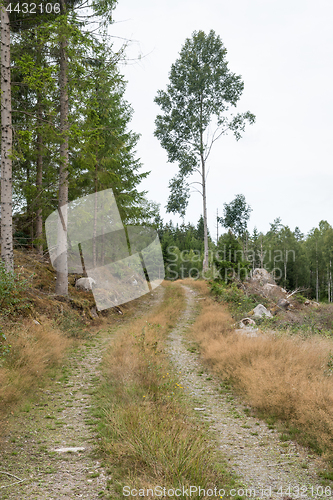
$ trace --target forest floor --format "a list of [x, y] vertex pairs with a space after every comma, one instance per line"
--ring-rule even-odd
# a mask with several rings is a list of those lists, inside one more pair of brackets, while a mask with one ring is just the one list
[[[94, 410], [94, 393], [101, 383], [101, 361], [105, 350], [112, 342], [112, 332], [103, 329], [79, 346], [71, 349], [57, 377], [45, 388], [41, 388], [31, 401], [10, 415], [7, 427], [1, 442], [0, 463], [0, 498], [19, 500], [98, 499], [108, 495], [108, 484], [112, 483], [112, 468], [105, 468], [97, 439]], [[186, 300], [184, 309], [176, 321], [176, 326], [170, 331], [165, 350], [165, 354], [170, 360], [184, 389], [189, 411], [196, 414], [198, 420], [207, 423], [207, 440], [222, 452], [231, 471], [238, 476], [241, 487], [234, 493], [227, 490], [223, 496], [240, 499], [257, 498], [285, 499], [290, 498], [332, 498], [328, 488], [322, 487], [318, 472], [323, 466], [322, 460], [313, 453], [291, 441], [282, 443], [276, 430], [271, 428], [263, 421], [248, 414], [247, 407], [219, 377], [208, 372], [207, 366], [202, 363], [196, 344], [189, 333], [190, 328], [196, 319], [202, 298], [199, 292], [183, 285]], [[158, 306], [163, 301], [163, 287], [159, 287], [142, 305], [142, 313]], [[221, 498], [210, 494], [205, 497]]]

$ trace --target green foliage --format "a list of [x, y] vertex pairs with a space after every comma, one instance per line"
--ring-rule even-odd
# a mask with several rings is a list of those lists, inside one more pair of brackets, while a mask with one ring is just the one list
[[218, 221], [225, 227], [231, 229], [234, 234], [239, 237], [243, 236], [247, 228], [247, 223], [249, 219], [252, 208], [246, 203], [244, 195], [240, 194], [235, 196], [235, 199], [230, 204], [224, 203], [224, 217], [218, 217]]
[[77, 86], [79, 101], [77, 108], [80, 130], [77, 140], [73, 140], [73, 147], [75, 151], [73, 155], [72, 168], [73, 175], [69, 195], [71, 199], [112, 187], [123, 223], [136, 223], [145, 217], [145, 192], [139, 192], [137, 186], [149, 173], [138, 173], [141, 165], [135, 157], [135, 149], [139, 136], [127, 129], [133, 112], [130, 106], [124, 99], [125, 87], [125, 80], [119, 73], [115, 66], [109, 63], [113, 55], [111, 49], [104, 40], [103, 44], [95, 43], [91, 50], [91, 56], [86, 62], [85, 73], [89, 72], [89, 77], [82, 80]]
[[198, 240], [203, 242], [204, 240], [204, 221], [203, 216], [200, 216], [197, 226], [196, 237]]
[[245, 261], [242, 247], [236, 237], [235, 237], [230, 230], [228, 233], [220, 237], [219, 241], [213, 262], [217, 272], [216, 281], [223, 281], [227, 284], [235, 280], [244, 280], [248, 275], [250, 267], [250, 263]]
[[[12, 91], [13, 111], [13, 190], [14, 204], [23, 212], [16, 214], [18, 244], [23, 244], [23, 238], [29, 238], [30, 245], [38, 246], [45, 242], [43, 238], [36, 238], [36, 214], [44, 220], [58, 206], [58, 176], [60, 159], [59, 144], [62, 140], [59, 127], [59, 39], [67, 37], [69, 113], [68, 117], [69, 159], [69, 201], [98, 190], [112, 188], [124, 223], [137, 224], [147, 218], [145, 192], [139, 190], [138, 185], [149, 173], [140, 171], [141, 164], [135, 157], [135, 150], [139, 135], [128, 129], [133, 111], [124, 98], [125, 82], [116, 65], [122, 54], [122, 49], [115, 55], [105, 33], [99, 39], [84, 28], [85, 21], [81, 15], [79, 22], [74, 12], [79, 2], [66, 2], [67, 15], [40, 19], [33, 30], [16, 31], [11, 42], [13, 87]], [[112, 0], [94, 0], [91, 5], [92, 11], [104, 21], [108, 21], [116, 2]], [[38, 167], [42, 164], [42, 175], [38, 176]]]
[[[158, 230], [159, 234], [165, 267], [166, 279], [181, 279], [189, 277], [198, 278], [202, 270], [203, 254], [203, 219], [201, 216], [196, 227], [191, 224], [183, 224], [174, 226], [171, 221], [163, 226], [163, 223]], [[214, 246], [209, 236], [209, 244], [212, 250]]]
[[239, 289], [235, 283], [228, 285], [224, 283], [219, 283], [213, 280], [210, 284], [211, 291], [214, 296], [219, 300], [228, 304], [232, 313], [234, 317], [241, 317], [248, 312], [254, 308], [257, 304], [252, 297], [248, 297], [241, 289]]
[[297, 293], [296, 295], [295, 293], [294, 299], [297, 300], [298, 303], [303, 304], [304, 304], [305, 301], [308, 300], [307, 297], [303, 296], [301, 293]]
[[28, 289], [30, 285], [29, 279], [22, 279], [20, 273], [10, 272], [6, 271], [4, 263], [0, 260], [0, 310], [2, 315], [14, 315], [30, 307], [28, 300], [24, 295]]

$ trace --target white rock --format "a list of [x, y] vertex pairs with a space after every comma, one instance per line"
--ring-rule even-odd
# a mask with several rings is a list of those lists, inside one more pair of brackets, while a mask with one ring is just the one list
[[246, 317], [247, 318], [243, 318], [239, 323], [239, 327], [242, 328], [246, 326], [253, 325], [255, 325], [256, 324], [254, 320], [250, 318]]
[[271, 284], [275, 284], [275, 281], [271, 274], [265, 269], [263, 268], [255, 268], [252, 274], [252, 279], [259, 281], [263, 284], [263, 285], [267, 283]]
[[85, 278], [81, 278], [76, 281], [75, 286], [77, 289], [87, 291], [92, 290], [94, 284], [95, 286], [96, 284], [96, 283], [94, 279], [90, 277], [83, 277]]
[[264, 317], [262, 316], [272, 317], [272, 316], [271, 312], [266, 309], [266, 307], [261, 304], [258, 304], [253, 310], [253, 315], [256, 317]]

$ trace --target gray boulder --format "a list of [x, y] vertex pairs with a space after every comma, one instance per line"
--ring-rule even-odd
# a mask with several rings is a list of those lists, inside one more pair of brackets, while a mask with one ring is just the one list
[[252, 277], [253, 280], [258, 281], [263, 285], [267, 284], [267, 283], [275, 285], [275, 281], [271, 274], [265, 269], [263, 268], [257, 268], [253, 270]]
[[255, 325], [256, 324], [254, 320], [250, 318], [246, 317], [247, 318], [243, 318], [239, 323], [239, 327], [242, 328]]
[[266, 307], [261, 304], [258, 304], [253, 310], [253, 315], [256, 317], [264, 317], [262, 316], [272, 317], [272, 315], [270, 311], [266, 309]]
[[288, 300], [281, 298], [283, 299], [279, 299], [278, 303], [277, 301], [277, 306], [282, 309], [288, 310], [289, 306], [290, 306], [290, 302]]
[[89, 277], [85, 277], [77, 280], [75, 284], [76, 289], [86, 291], [91, 291], [96, 284], [95, 280], [93, 278]]

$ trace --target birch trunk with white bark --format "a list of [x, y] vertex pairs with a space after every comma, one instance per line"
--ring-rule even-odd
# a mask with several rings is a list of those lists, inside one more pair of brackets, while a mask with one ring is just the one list
[[5, 265], [6, 271], [13, 271], [14, 266], [13, 247], [12, 199], [12, 131], [11, 88], [10, 57], [10, 24], [8, 14], [3, 5], [0, 7], [1, 15], [1, 126], [2, 130], [1, 139], [1, 258]]
[[204, 232], [204, 251], [203, 268], [203, 272], [207, 271], [209, 266], [208, 259], [208, 240], [207, 217], [207, 208], [206, 191], [206, 187], [205, 162], [203, 156], [204, 155], [201, 155], [202, 177], [202, 183], [203, 205], [203, 210]]

